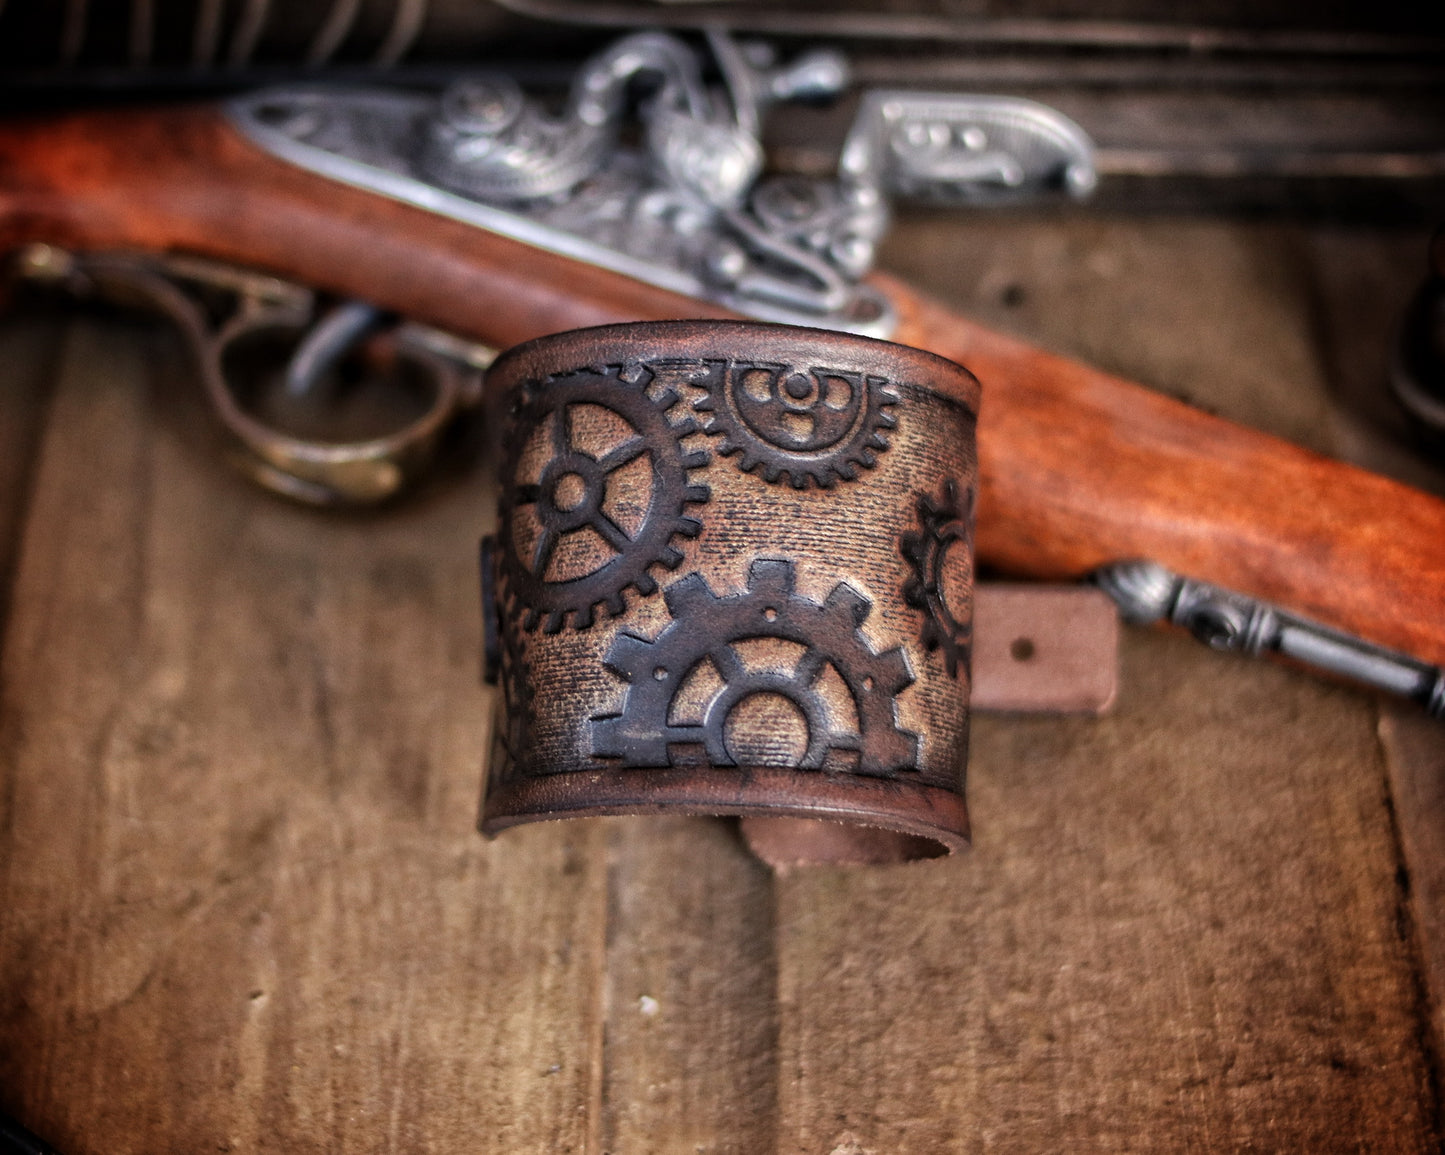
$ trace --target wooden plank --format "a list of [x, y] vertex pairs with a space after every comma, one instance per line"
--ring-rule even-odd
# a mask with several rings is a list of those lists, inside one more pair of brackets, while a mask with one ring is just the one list
[[601, 1151], [619, 1153], [753, 1155], [773, 1148], [778, 1092], [776, 980], [771, 872], [745, 849], [734, 824], [701, 819], [652, 817], [611, 821], [609, 828], [609, 925]]
[[[0, 647], [3, 643], [16, 561], [19, 550], [19, 534], [43, 423], [43, 416], [63, 325], [56, 318], [27, 313], [11, 313], [0, 320], [0, 365], [4, 365], [3, 378], [4, 401], [0, 403]], [[6, 778], [0, 773], [0, 815], [5, 814], [7, 790]], [[0, 1117], [0, 1139], [8, 1135], [4, 1119]]]
[[1422, 987], [1437, 1057], [1445, 1047], [1445, 727], [1410, 706], [1388, 708], [1380, 724], [1403, 859], [1408, 875], [1413, 921], [1422, 961]]
[[249, 489], [214, 457], [187, 381], [150, 379], [145, 338], [127, 327], [85, 322], [69, 341], [33, 492], [3, 669], [0, 841], [0, 1101], [67, 1154], [210, 1150], [582, 1152], [593, 1135], [606, 901], [601, 830], [585, 824], [545, 824], [487, 845], [474, 830], [488, 703], [478, 680], [475, 545], [493, 502], [475, 475], [388, 513], [344, 518], [294, 508]]
[[[867, 871], [801, 870], [778, 881], [781, 1072], [779, 1149], [787, 1152], [1117, 1150], [1433, 1150], [1435, 1103], [1420, 1025], [1413, 948], [1398, 932], [1404, 912], [1371, 699], [1270, 666], [1209, 653], [1183, 637], [1129, 632], [1118, 712], [1107, 720], [976, 719], [969, 789], [977, 846], [965, 859]], [[893, 240], [893, 263], [987, 319], [1307, 444], [1329, 445], [1328, 409], [1298, 261], [1278, 229], [1205, 224], [997, 221], [960, 231], [933, 220], [908, 224]]]
[[9, 599], [20, 526], [54, 364], [62, 328], [55, 318], [29, 312], [7, 317], [0, 325], [0, 365], [4, 365], [3, 382], [4, 400], [0, 404], [0, 639], [3, 639], [3, 618]]
[[[1438, 493], [1445, 493], [1445, 459], [1423, 452], [1386, 386], [1403, 311], [1422, 280], [1429, 237], [1421, 230], [1383, 236], [1366, 230], [1326, 227], [1311, 230], [1304, 238], [1304, 255], [1309, 264], [1330, 386], [1337, 403], [1332, 413], [1339, 450], [1350, 459]], [[1401, 875], [1408, 882], [1409, 909], [1419, 950], [1422, 1014], [1428, 1015], [1437, 1083], [1445, 1050], [1445, 727], [1409, 704], [1384, 703], [1379, 733], [1389, 773], [1389, 786], [1399, 844]]]
[[[1396, 932], [1400, 906], [1367, 703], [1268, 666], [1239, 666], [1181, 639], [1131, 635], [1125, 643], [1124, 691], [1116, 716], [1096, 722], [978, 720], [970, 781], [976, 848], [963, 860], [869, 872], [798, 873], [779, 882], [783, 1151], [830, 1151], [852, 1138], [873, 1151], [1203, 1150], [1431, 1150], [1431, 1103], [1418, 1029], [1410, 951]], [[1308, 721], [1308, 731], [1282, 744], [1278, 735]]]

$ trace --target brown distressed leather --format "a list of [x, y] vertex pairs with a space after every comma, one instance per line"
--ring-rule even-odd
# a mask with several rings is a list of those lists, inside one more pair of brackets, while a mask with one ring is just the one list
[[798, 848], [794, 860], [877, 861], [938, 855], [967, 845], [968, 819], [963, 795], [970, 683], [977, 383], [966, 370], [935, 355], [866, 338], [772, 325], [706, 321], [607, 326], [542, 338], [506, 353], [490, 371], [489, 385], [509, 397], [499, 533], [491, 553], [498, 631], [499, 717], [481, 824], [486, 834], [542, 818], [665, 811], [788, 820], [770, 831]]
[[979, 712], [1105, 714], [1113, 706], [1118, 690], [1119, 610], [1101, 590], [1080, 585], [984, 583], [976, 589], [971, 708]]

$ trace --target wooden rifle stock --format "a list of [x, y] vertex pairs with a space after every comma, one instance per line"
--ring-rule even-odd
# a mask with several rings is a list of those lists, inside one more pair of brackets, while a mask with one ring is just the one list
[[[979, 440], [981, 486], [977, 537], [979, 559], [1022, 577], [1076, 578], [1109, 561], [1145, 556], [1183, 573], [1245, 592], [1433, 663], [1445, 666], [1445, 501], [1214, 417], [1141, 387], [985, 329], [881, 275], [902, 320], [893, 339], [950, 357], [969, 367], [985, 386]], [[40, 240], [82, 250], [119, 249], [190, 253], [244, 265], [381, 306], [500, 347], [558, 330], [624, 320], [731, 316], [719, 306], [678, 295], [319, 177], [265, 155], [238, 135], [213, 108], [171, 109], [94, 113], [0, 126], [0, 248]]]

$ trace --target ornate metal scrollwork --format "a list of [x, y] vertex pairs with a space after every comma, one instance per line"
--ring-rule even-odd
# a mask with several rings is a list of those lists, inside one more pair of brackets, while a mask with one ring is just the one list
[[1164, 620], [1182, 627], [1213, 649], [1253, 656], [1274, 652], [1306, 665], [1417, 701], [1433, 717], [1445, 719], [1445, 670], [1334, 629], [1248, 595], [1175, 574], [1156, 562], [1134, 559], [1103, 567], [1093, 575], [1094, 582], [1118, 604], [1122, 618], [1137, 625]]
[[[764, 174], [761, 122], [768, 107], [780, 101], [834, 97], [848, 85], [847, 63], [836, 51], [815, 51], [783, 64], [765, 44], [738, 44], [719, 32], [708, 36], [709, 51], [725, 82], [721, 89], [705, 85], [703, 61], [688, 43], [667, 33], [641, 32], [621, 39], [581, 67], [564, 111], [554, 115], [501, 72], [478, 73], [456, 82], [439, 95], [294, 87], [242, 96], [229, 105], [233, 122], [262, 148], [311, 170], [689, 295], [712, 298], [753, 317], [887, 336], [895, 322], [883, 295], [860, 281], [887, 226], [890, 195], [985, 204], [1060, 190], [1078, 195], [1092, 185], [1092, 148], [1079, 128], [1051, 109], [1020, 99], [892, 92], [867, 95], [834, 180]], [[640, 132], [624, 132], [634, 105]]]

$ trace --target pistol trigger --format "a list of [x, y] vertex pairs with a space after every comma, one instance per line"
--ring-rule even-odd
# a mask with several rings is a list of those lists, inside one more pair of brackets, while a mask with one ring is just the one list
[[242, 382], [236, 378], [244, 363], [245, 345], [275, 326], [265, 317], [224, 332], [209, 360], [207, 385], [216, 411], [240, 447], [237, 464], [256, 482], [285, 496], [313, 505], [363, 505], [393, 498], [432, 467], [444, 431], [480, 401], [482, 373], [495, 355], [490, 349], [407, 322], [364, 302], [346, 301], [299, 327], [299, 338], [280, 376], [282, 388], [270, 387], [278, 375], [258, 373], [259, 381]]
[[[365, 302], [345, 301], [318, 315], [318, 299], [310, 289], [259, 273], [197, 258], [124, 253], [77, 254], [49, 245], [31, 245], [19, 253], [12, 269], [19, 280], [60, 287], [75, 295], [158, 312], [174, 323], [190, 348], [208, 402], [233, 443], [228, 456], [249, 478], [274, 492], [311, 505], [366, 505], [394, 497], [431, 467], [443, 432], [480, 401], [482, 375], [496, 353], [483, 346], [397, 318]], [[367, 413], [342, 387], [364, 377], [370, 389]], [[294, 346], [279, 370], [275, 351], [278, 340]], [[353, 372], [352, 359], [369, 360], [361, 373]]]

